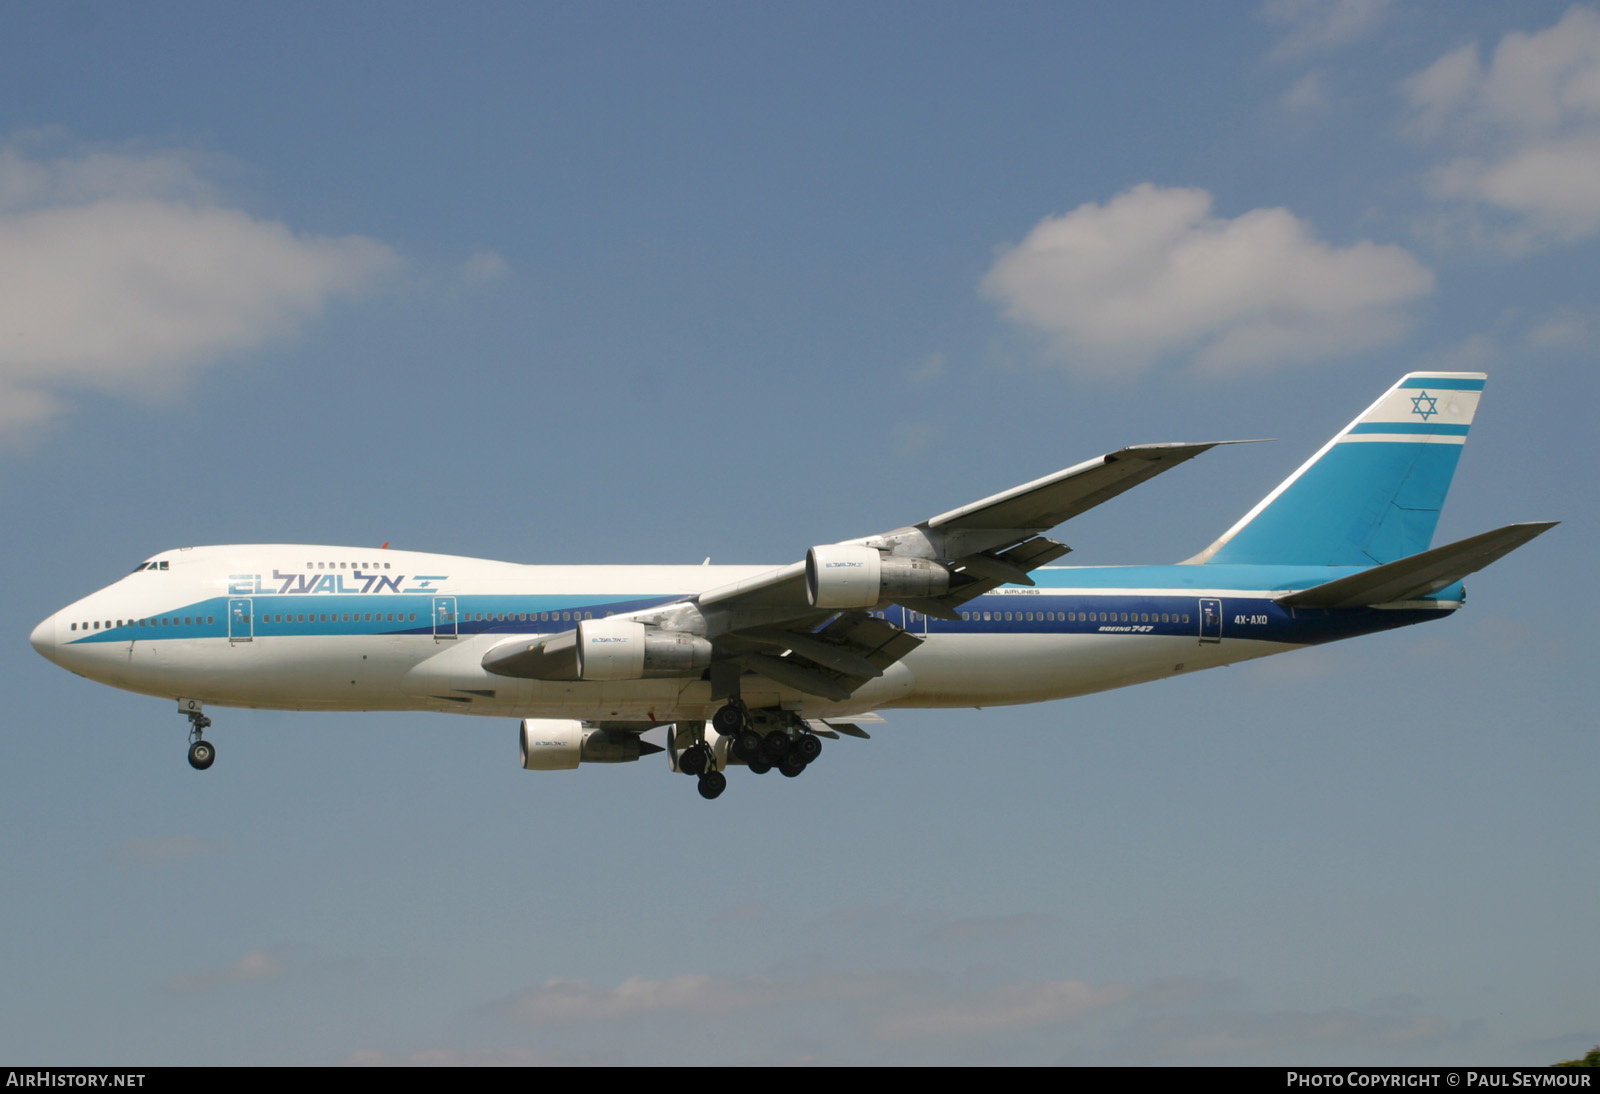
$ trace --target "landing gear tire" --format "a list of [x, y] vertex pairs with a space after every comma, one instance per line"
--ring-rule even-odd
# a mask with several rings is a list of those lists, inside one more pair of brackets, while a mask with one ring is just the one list
[[726, 787], [726, 776], [720, 771], [712, 770], [700, 776], [698, 785], [699, 795], [708, 800], [714, 799], [722, 794]]
[[741, 707], [730, 703], [716, 710], [712, 717], [712, 724], [717, 733], [724, 736], [733, 736], [748, 725], [745, 712]]
[[693, 776], [703, 776], [707, 774], [710, 760], [709, 749], [702, 745], [694, 745], [681, 754], [679, 761], [679, 770], [686, 774]]
[[822, 749], [822, 744], [819, 738], [810, 733], [803, 733], [794, 741], [791, 754], [802, 762], [808, 764], [818, 758]]
[[773, 766], [780, 766], [790, 755], [791, 747], [789, 738], [781, 732], [773, 732], [768, 734], [761, 744], [761, 757]]
[[778, 765], [778, 769], [783, 776], [791, 778], [796, 777], [805, 771], [807, 764], [791, 759], [785, 761]]
[[735, 738], [734, 753], [736, 758], [747, 763], [757, 760], [761, 756], [762, 738], [756, 731], [747, 728], [740, 731]]
[[212, 744], [203, 740], [196, 740], [190, 746], [188, 753], [188, 761], [191, 767], [197, 770], [206, 770], [213, 764], [215, 757], [215, 750]]
[[763, 759], [758, 758], [748, 762], [748, 770], [757, 775], [765, 774], [771, 770], [773, 765]]

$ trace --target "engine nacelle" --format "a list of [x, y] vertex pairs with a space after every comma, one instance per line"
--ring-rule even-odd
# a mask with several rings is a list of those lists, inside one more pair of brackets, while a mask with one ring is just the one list
[[616, 763], [637, 761], [643, 753], [640, 736], [634, 733], [615, 733], [599, 728], [586, 728], [580, 720], [523, 719], [520, 731], [520, 748], [522, 767], [527, 770], [568, 770], [577, 768], [581, 762], [594, 763]]
[[683, 632], [663, 631], [633, 620], [619, 619], [591, 619], [581, 621], [577, 629], [576, 648], [578, 677], [583, 680], [629, 680], [650, 677], [669, 677], [693, 675], [711, 665], [713, 645], [703, 637]]
[[806, 578], [808, 599], [812, 606], [831, 609], [870, 608], [885, 600], [936, 597], [949, 592], [951, 574], [948, 568], [930, 560], [882, 555], [877, 549], [858, 545], [837, 544], [812, 547], [807, 553]]

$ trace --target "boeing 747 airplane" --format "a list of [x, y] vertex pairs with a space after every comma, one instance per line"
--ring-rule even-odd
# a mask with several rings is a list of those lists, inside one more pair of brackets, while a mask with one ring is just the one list
[[[30, 640], [39, 653], [79, 676], [176, 702], [190, 724], [189, 764], [211, 767], [210, 706], [308, 710], [424, 710], [520, 718], [521, 763], [531, 771], [630, 761], [666, 750], [670, 769], [696, 776], [704, 798], [720, 796], [730, 764], [796, 776], [820, 755], [823, 737], [864, 736], [882, 708], [1012, 705], [1078, 696], [1441, 618], [1462, 606], [1461, 580], [1550, 528], [1554, 522], [1513, 524], [1430, 550], [1437, 519], [1485, 384], [1485, 374], [1424, 372], [1406, 375], [1205, 550], [1175, 566], [1048, 567], [1070, 549], [1042, 533], [1214, 447], [1215, 443], [1136, 444], [894, 531], [812, 548], [789, 566], [534, 566], [404, 551], [293, 545], [192, 547], [163, 552], [37, 625]], [[668, 724], [665, 750], [640, 735]]]

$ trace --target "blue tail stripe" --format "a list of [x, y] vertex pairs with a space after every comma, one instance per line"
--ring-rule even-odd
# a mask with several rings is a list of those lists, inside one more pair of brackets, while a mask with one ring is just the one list
[[1484, 389], [1486, 380], [1477, 378], [1429, 377], [1424, 376], [1404, 379], [1398, 386], [1405, 389], [1434, 388], [1450, 390], [1479, 391]]
[[1359, 434], [1385, 433], [1415, 435], [1428, 435], [1467, 436], [1470, 425], [1446, 424], [1432, 424], [1401, 422], [1372, 422], [1356, 424], [1349, 432]]

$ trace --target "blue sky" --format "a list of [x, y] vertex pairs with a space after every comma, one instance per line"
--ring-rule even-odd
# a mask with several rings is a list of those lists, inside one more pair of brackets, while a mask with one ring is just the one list
[[[1594, 488], [1589, 470], [1600, 310], [1600, 10], [1593, 5], [1277, 0], [1261, 5], [25, 5], [0, 11], [0, 506], [15, 628], [0, 665], [12, 712], [0, 792], [0, 1060], [16, 1063], [1538, 1063], [1578, 1054], [1600, 1039], [1595, 910]], [[815, 544], [899, 526], [1127, 443], [1271, 436], [1277, 443], [1219, 450], [1064, 527], [1078, 564], [1177, 561], [1202, 547], [1405, 370], [1485, 369], [1491, 381], [1438, 533], [1440, 543], [1521, 519], [1564, 524], [1469, 582], [1469, 609], [1440, 624], [1072, 702], [985, 711], [893, 712], [871, 741], [833, 742], [803, 780], [735, 778], [714, 806], [650, 762], [559, 775], [520, 771], [511, 721], [216, 711], [217, 766], [201, 777], [183, 763], [184, 725], [170, 705], [67, 677], [26, 646], [32, 624], [165, 547], [234, 541], [378, 544], [531, 562], [789, 562]]]

